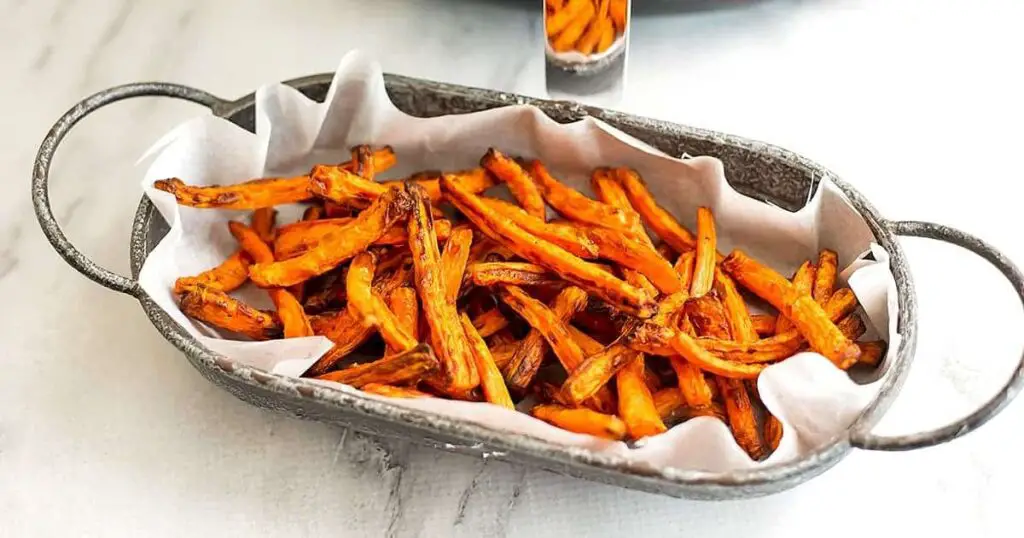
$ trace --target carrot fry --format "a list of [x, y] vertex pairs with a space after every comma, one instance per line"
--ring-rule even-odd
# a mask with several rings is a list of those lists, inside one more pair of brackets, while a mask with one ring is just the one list
[[455, 206], [485, 234], [527, 260], [547, 267], [570, 282], [616, 306], [620, 309], [641, 318], [653, 316], [655, 305], [653, 299], [642, 291], [616, 278], [598, 265], [586, 262], [560, 248], [529, 233], [504, 219], [488, 208], [475, 196], [456, 185], [447, 175], [440, 180], [442, 188], [451, 203]]
[[213, 326], [244, 335], [254, 340], [266, 340], [279, 337], [282, 332], [282, 326], [277, 316], [257, 309], [220, 291], [203, 287], [195, 287], [187, 290], [180, 296], [180, 306], [183, 314]]
[[352, 164], [353, 162], [352, 172], [368, 180], [374, 180], [376, 173], [375, 165], [371, 148], [367, 145], [360, 145], [351, 149]]
[[[811, 295], [816, 276], [817, 269], [809, 260], [805, 260], [796, 271], [791, 281], [798, 294]], [[777, 317], [776, 332], [781, 333], [793, 328], [792, 322], [781, 313]]]
[[510, 409], [515, 408], [507, 387], [500, 371], [496, 365], [489, 349], [481, 336], [474, 327], [472, 322], [466, 314], [462, 312], [460, 320], [475, 362], [475, 366], [480, 378], [480, 382], [486, 401]]
[[362, 386], [360, 390], [369, 393], [396, 398], [433, 398], [434, 396], [430, 394], [413, 388], [389, 385], [377, 383], [370, 383]]
[[569, 408], [552, 404], [542, 404], [532, 408], [530, 412], [533, 416], [560, 428], [576, 433], [585, 434], [607, 439], [618, 440], [625, 438], [627, 432], [627, 428], [624, 422], [616, 416], [600, 413], [584, 408]]
[[682, 331], [659, 326], [653, 323], [640, 321], [625, 338], [626, 345], [638, 351], [651, 354], [670, 356], [677, 354], [702, 370], [728, 378], [755, 379], [767, 365], [761, 364], [741, 364], [720, 358], [703, 348], [696, 339]]
[[644, 362], [643, 355], [638, 354], [616, 373], [616, 384], [618, 396], [618, 407], [619, 413], [626, 425], [630, 438], [637, 439], [654, 435], [665, 432], [667, 428], [660, 418], [656, 408], [650, 391], [644, 381]]
[[420, 344], [413, 348], [399, 354], [384, 357], [373, 362], [355, 365], [318, 376], [317, 379], [339, 382], [358, 388], [371, 383], [387, 385], [399, 385], [413, 383], [420, 381], [428, 374], [438, 369], [439, 364], [430, 347], [424, 344]]
[[754, 330], [759, 337], [765, 337], [775, 335], [777, 325], [776, 316], [772, 315], [756, 314], [751, 316], [751, 320]]
[[582, 10], [578, 14], [552, 41], [551, 46], [557, 52], [565, 52], [573, 49], [573, 47], [582, 36], [588, 24], [596, 9], [592, 3], [587, 2]]
[[[741, 344], [726, 340], [714, 338], [701, 338], [698, 342], [700, 346], [723, 358], [730, 360], [747, 363], [770, 362], [784, 359], [799, 351], [802, 347], [806, 345], [806, 341], [797, 329], [792, 329], [749, 344]], [[829, 320], [835, 323], [852, 312], [857, 307], [856, 298], [851, 290], [845, 288], [836, 291], [825, 306], [824, 310]]]
[[880, 340], [875, 341], [857, 342], [858, 347], [861, 349], [861, 355], [858, 363], [872, 367], [877, 367], [881, 362], [885, 355], [887, 348], [887, 342]]
[[702, 297], [711, 290], [714, 280], [714, 273], [716, 258], [716, 235], [714, 218], [710, 210], [705, 207], [699, 207], [697, 214], [697, 238], [696, 253], [690, 291], [690, 295], [695, 298]]
[[680, 277], [671, 264], [657, 253], [654, 248], [619, 231], [604, 228], [581, 225], [580, 227], [591, 241], [598, 246], [598, 255], [602, 258], [617, 262], [624, 267], [642, 274], [647, 279], [660, 291], [664, 293], [674, 293], [682, 289]]
[[595, 53], [601, 53], [605, 51], [614, 43], [616, 36], [616, 31], [611, 19], [603, 19], [601, 22], [601, 33]]
[[[313, 330], [301, 304], [292, 293], [285, 289], [279, 288], [269, 288], [267, 291], [276, 308], [284, 329], [284, 338], [291, 338], [313, 336]], [[273, 263], [274, 256], [269, 247], [259, 235], [257, 231], [237, 221], [229, 221], [229, 230], [236, 239], [243, 250], [257, 263]]]
[[324, 336], [333, 342], [334, 346], [305, 371], [302, 377], [317, 377], [330, 371], [343, 359], [364, 343], [374, 332], [374, 328], [364, 324], [359, 316], [351, 309], [347, 309], [326, 315], [314, 316], [310, 321], [315, 335]]
[[729, 323], [731, 335], [736, 342], [749, 343], [756, 342], [759, 338], [751, 317], [744, 300], [737, 289], [733, 280], [717, 267], [714, 272], [715, 276], [715, 289], [720, 299]]
[[639, 225], [636, 215], [594, 200], [567, 186], [550, 175], [545, 166], [539, 161], [535, 160], [531, 162], [529, 170], [546, 202], [556, 211], [568, 219], [598, 226], [614, 229], [631, 233]]
[[621, 344], [610, 346], [597, 354], [587, 357], [578, 367], [571, 371], [569, 376], [563, 384], [560, 392], [565, 401], [570, 402], [575, 405], [579, 405], [585, 400], [596, 394], [598, 390], [605, 386], [628, 362], [639, 356], [638, 353]]
[[542, 266], [523, 262], [483, 262], [469, 265], [468, 272], [473, 283], [479, 286], [490, 287], [502, 285], [531, 286], [557, 284], [563, 281]]
[[774, 415], [768, 414], [763, 427], [763, 436], [765, 441], [772, 451], [777, 450], [781, 441], [784, 427], [781, 421], [776, 417]]
[[389, 347], [401, 352], [415, 347], [418, 343], [411, 333], [403, 329], [403, 325], [396, 315], [387, 306], [381, 297], [373, 292], [372, 283], [376, 265], [376, 256], [368, 251], [356, 256], [350, 264], [346, 279], [346, 289], [349, 308], [359, 315], [363, 323], [376, 329]]
[[611, 0], [609, 10], [610, 18], [614, 25], [617, 32], [622, 33], [626, 32], [627, 18], [627, 0]]
[[499, 309], [494, 308], [487, 311], [473, 319], [474, 328], [478, 331], [483, 338], [487, 338], [508, 327], [509, 321]]
[[[323, 219], [311, 221], [300, 221], [281, 227], [274, 242], [275, 257], [282, 260], [298, 256], [314, 248], [328, 235], [339, 231], [343, 233], [346, 226], [352, 223], [353, 219], [348, 217], [333, 219]], [[408, 240], [407, 233], [403, 226], [397, 226], [389, 229], [372, 243], [375, 246], [386, 246], [405, 245]], [[441, 242], [447, 240], [452, 231], [451, 222], [438, 218], [435, 222], [436, 235]]]
[[715, 296], [705, 296], [687, 301], [685, 310], [689, 319], [695, 328], [698, 335], [725, 340], [730, 340], [732, 336], [725, 310], [721, 302]]
[[251, 263], [251, 258], [242, 250], [238, 250], [219, 265], [195, 276], [182, 277], [175, 280], [174, 289], [175, 294], [181, 294], [193, 288], [203, 287], [226, 293], [233, 291], [243, 285], [248, 279], [248, 268]]
[[851, 340], [855, 341], [862, 336], [866, 331], [866, 327], [861, 317], [856, 314], [851, 314], [838, 322], [837, 326], [842, 334]]
[[[571, 372], [583, 362], [583, 353], [579, 346], [571, 336], [562, 317], [541, 302], [531, 297], [520, 288], [513, 286], [507, 286], [499, 291], [498, 296], [547, 341], [552, 350], [567, 372]], [[572, 301], [572, 310], [581, 309], [586, 298], [578, 288], [570, 288], [569, 297]], [[512, 385], [523, 391], [527, 386], [520, 381], [522, 375], [509, 375], [517, 382]], [[524, 374], [533, 368], [533, 364], [526, 364]], [[517, 369], [513, 374], [519, 374]]]
[[739, 251], [733, 251], [722, 264], [723, 269], [730, 274], [742, 285], [771, 304], [790, 319], [799, 331], [808, 341], [812, 349], [823, 355], [841, 368], [845, 368], [857, 361], [861, 350], [842, 334], [819, 304], [809, 296], [799, 294], [792, 284], [776, 272], [766, 267]]
[[576, 44], [576, 49], [583, 54], [590, 54], [596, 49], [601, 37], [603, 28], [603, 23], [608, 17], [608, 10], [609, 0], [600, 0], [596, 13], [590, 18], [586, 30], [581, 38]]
[[[607, 168], [599, 168], [594, 170], [591, 177], [591, 184], [599, 199], [604, 203], [630, 213], [636, 225], [632, 232], [636, 240], [653, 249], [653, 244], [640, 222], [639, 216], [635, 212], [630, 204], [622, 187]], [[652, 295], [657, 295], [658, 290], [644, 274], [628, 267], [622, 267], [623, 276], [628, 283], [643, 290]], [[657, 260], [653, 261], [656, 266], [661, 266], [662, 255], [655, 250]], [[592, 21], [592, 26], [600, 26], [600, 20]], [[668, 289], [674, 289], [674, 283], [670, 282]], [[602, 4], [606, 6], [608, 0], [602, 0]], [[606, 253], [604, 257], [610, 257]], [[680, 288], [685, 287], [680, 284]]]
[[700, 368], [678, 356], [670, 356], [669, 361], [677, 376], [678, 384], [678, 391], [689, 406], [698, 407], [711, 406], [713, 398], [712, 389]]
[[267, 207], [254, 210], [252, 215], [251, 226], [265, 243], [272, 244], [274, 239], [277, 211], [271, 207]]
[[838, 271], [838, 256], [834, 251], [828, 250], [823, 250], [820, 254], [816, 278], [814, 279], [813, 292], [813, 297], [816, 302], [821, 305], [825, 304], [833, 292], [835, 285], [836, 276]]
[[555, 36], [560, 33], [573, 22], [580, 12], [586, 9], [587, 5], [592, 7], [590, 0], [568, 0], [561, 10], [557, 11], [552, 15], [546, 17], [545, 22], [546, 35], [550, 38]]
[[494, 148], [490, 148], [481, 160], [481, 165], [496, 177], [507, 185], [513, 196], [528, 214], [543, 221], [546, 217], [546, 209], [544, 201], [536, 184], [526, 171], [514, 160]]
[[716, 380], [723, 398], [727, 418], [734, 437], [741, 448], [754, 460], [760, 460], [764, 455], [764, 449], [750, 397], [743, 380], [718, 377]]
[[566, 325], [572, 337], [583, 351], [584, 355], [588, 357], [602, 351], [606, 346], [572, 325]]
[[346, 296], [345, 291], [345, 268], [338, 268], [322, 275], [317, 282], [317, 288], [306, 294], [302, 301], [305, 310], [310, 313], [318, 313], [333, 308], [341, 307]]
[[[451, 174], [456, 181], [468, 191], [477, 194], [482, 192], [497, 184], [493, 175], [483, 168], [476, 168], [468, 170], [459, 171]], [[438, 171], [432, 171], [427, 173], [413, 175], [407, 180], [422, 186], [433, 204], [438, 204], [444, 199], [440, 189], [439, 182], [442, 172]], [[384, 181], [386, 186], [399, 185], [405, 182], [405, 180]]]
[[409, 247], [412, 253], [416, 284], [420, 300], [430, 331], [430, 339], [440, 358], [450, 391], [457, 395], [464, 395], [480, 384], [464, 331], [461, 330], [455, 303], [447, 301], [445, 284], [441, 266], [441, 258], [437, 245], [432, 216], [429, 210], [425, 189], [415, 184], [405, 184], [406, 190], [412, 200], [412, 210], [408, 222]]
[[548, 241], [579, 257], [590, 259], [597, 257], [599, 250], [597, 245], [584, 233], [573, 224], [549, 223], [530, 215], [524, 210], [506, 201], [492, 198], [481, 198], [482, 202], [494, 211], [529, 233]]
[[[363, 251], [398, 221], [408, 215], [412, 202], [409, 194], [397, 189], [391, 189], [381, 196], [367, 209], [343, 228], [330, 233], [321, 240], [316, 247], [294, 258], [282, 261], [265, 264], [257, 263], [250, 267], [250, 277], [256, 284], [264, 287], [289, 286], [326, 272]], [[432, 239], [436, 250], [436, 238]]]
[[464, 275], [473, 237], [472, 229], [461, 227], [452, 231], [441, 256], [441, 274], [445, 290], [445, 298], [454, 305], [458, 298]]
[[[410, 336], [413, 341], [419, 342], [418, 328], [419, 326], [419, 306], [415, 289], [410, 287], [403, 287], [395, 288], [388, 296], [388, 306], [393, 313], [402, 331]], [[386, 355], [400, 352], [402, 350], [388, 345]]]
[[159, 190], [173, 194], [180, 205], [199, 208], [235, 209], [256, 209], [300, 202], [310, 198], [309, 185], [309, 176], [297, 176], [286, 178], [266, 178], [256, 179], [233, 185], [219, 186], [197, 186], [187, 185], [179, 178], [170, 178], [154, 182], [154, 187]]
[[624, 168], [614, 169], [615, 176], [622, 185], [633, 207], [647, 225], [665, 242], [678, 252], [682, 253], [695, 248], [697, 244], [695, 237], [685, 228], [667, 211], [657, 204], [641, 177], [635, 171]]
[[514, 354], [518, 344], [515, 340], [506, 343], [494, 345], [490, 348], [492, 353], [492, 357], [496, 365], [501, 371], [505, 371]]
[[699, 416], [713, 416], [725, 420], [724, 411], [715, 403], [710, 403], [706, 406], [698, 407], [689, 405], [676, 387], [660, 389], [652, 395], [655, 407], [660, 417], [665, 424], [677, 424]]

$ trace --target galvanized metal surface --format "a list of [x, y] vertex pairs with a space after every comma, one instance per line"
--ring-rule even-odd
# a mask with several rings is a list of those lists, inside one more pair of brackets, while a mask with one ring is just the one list
[[[967, 434], [997, 414], [1024, 386], [1024, 355], [1005, 387], [975, 412], [943, 428], [917, 434], [883, 437], [871, 435], [870, 430], [886, 411], [905, 380], [916, 345], [917, 304], [913, 283], [897, 234], [928, 237], [960, 245], [990, 261], [1011, 281], [1024, 306], [1024, 276], [1007, 258], [977, 238], [938, 224], [885, 221], [855, 189], [816, 163], [781, 148], [735, 136], [570, 103], [542, 100], [385, 74], [387, 89], [396, 105], [405, 112], [423, 117], [470, 112], [515, 104], [533, 104], [558, 122], [572, 122], [589, 115], [604, 121], [670, 154], [713, 155], [724, 162], [731, 184], [741, 192], [789, 210], [802, 208], [823, 176], [829, 176], [861, 214], [879, 244], [889, 252], [899, 300], [898, 331], [904, 336], [877, 396], [847, 432], [799, 461], [752, 470], [723, 473], [652, 467], [581, 449], [570, 449], [545, 441], [367, 399], [357, 392], [326, 387], [244, 366], [206, 349], [167, 316], [139, 289], [136, 279], [148, 254], [169, 229], [146, 197], [138, 206], [131, 241], [131, 277], [114, 274], [90, 261], [67, 240], [55, 219], [48, 200], [48, 169], [60, 141], [79, 120], [102, 106], [131, 97], [164, 96], [193, 101], [245, 128], [253, 130], [253, 94], [234, 101], [222, 100], [200, 90], [165, 82], [129, 84], [100, 92], [77, 104], [56, 123], [42, 143], [33, 171], [32, 198], [42, 230], [61, 256], [80, 273], [108, 288], [137, 297], [156, 328], [187, 357], [204, 377], [254, 405], [308, 419], [350, 427], [374, 435], [401, 438], [445, 450], [525, 464], [572, 476], [634, 489], [685, 498], [719, 500], [760, 496], [791, 488], [829, 469], [855, 446], [866, 449], [904, 450], [940, 444]], [[323, 101], [332, 75], [325, 74], [288, 81], [310, 98]]]

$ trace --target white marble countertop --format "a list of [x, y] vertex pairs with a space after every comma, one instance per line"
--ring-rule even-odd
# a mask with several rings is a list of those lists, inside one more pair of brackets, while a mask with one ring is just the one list
[[[0, 62], [4, 128], [0, 133], [0, 343], [5, 371], [0, 378], [0, 536], [532, 536], [804, 536], [927, 535], [940, 530], [967, 536], [1018, 536], [1024, 407], [1019, 401], [979, 431], [945, 446], [908, 453], [855, 453], [826, 474], [790, 492], [746, 502], [698, 503], [658, 497], [404, 445], [379, 445], [357, 434], [261, 411], [208, 384], [149, 324], [136, 302], [93, 285], [63, 264], [38, 231], [29, 202], [29, 176], [37, 145], [56, 117], [82, 96], [117, 83], [158, 78], [195, 85], [225, 97], [238, 96], [265, 82], [331, 70], [345, 50], [358, 46], [373, 53], [390, 72], [533, 94], [543, 93], [538, 20], [520, 6], [494, 1], [250, 1], [14, 0], [2, 2]], [[942, 221], [983, 237], [1024, 263], [1024, 244], [1020, 240], [1020, 125], [1024, 124], [1021, 7], [1017, 0], [852, 0], [778, 1], [756, 2], [748, 9], [636, 19], [627, 92], [619, 109], [768, 140], [819, 160], [852, 182], [889, 217]], [[880, 428], [890, 434], [940, 425], [972, 409], [1001, 385], [1021, 347], [1021, 310], [994, 270], [952, 247], [906, 240], [921, 302], [919, 358], [904, 392]], [[88, 120], [70, 136], [54, 165], [53, 204], [72, 240], [101, 263], [126, 272], [129, 226], [140, 192], [133, 162], [158, 134], [198, 110], [188, 105], [153, 100], [121, 104]]]

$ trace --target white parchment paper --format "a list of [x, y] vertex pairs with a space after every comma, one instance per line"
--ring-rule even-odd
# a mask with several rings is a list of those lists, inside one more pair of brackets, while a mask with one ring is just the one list
[[[174, 176], [192, 184], [229, 184], [260, 176], [306, 173], [315, 163], [347, 161], [350, 146], [367, 143], [392, 145], [398, 156], [398, 166], [384, 177], [399, 177], [421, 169], [460, 169], [474, 167], [488, 147], [544, 161], [558, 178], [589, 194], [589, 173], [597, 165], [626, 165], [640, 171], [658, 200], [692, 230], [698, 205], [711, 206], [716, 216], [721, 252], [738, 246], [787, 275], [822, 248], [837, 250], [843, 270], [841, 277], [859, 297], [870, 330], [897, 347], [895, 282], [888, 268], [888, 256], [841, 193], [826, 177], [807, 206], [795, 214], [746, 197], [729, 187], [721, 161], [711, 157], [673, 158], [591, 118], [560, 126], [533, 107], [515, 106], [471, 114], [425, 119], [409, 117], [395, 108], [387, 97], [379, 65], [355, 51], [343, 58], [324, 104], [315, 103], [288, 86], [272, 83], [256, 93], [256, 135], [213, 116], [201, 116], [182, 124], [163, 137], [144, 157], [150, 163], [141, 184], [172, 229], [145, 261], [140, 277], [141, 286], [161, 308], [206, 346], [234, 360], [280, 374], [298, 376], [332, 345], [323, 337], [254, 342], [229, 339], [181, 314], [171, 291], [175, 279], [214, 267], [238, 248], [225, 222], [248, 217], [248, 213], [177, 206], [172, 195], [153, 189], [153, 181]], [[764, 462], [754, 462], [737, 446], [725, 424], [711, 416], [692, 419], [633, 447], [560, 430], [526, 415], [483, 403], [427, 399], [392, 399], [396, 404], [463, 419], [564, 444], [609, 452], [652, 465], [716, 471], [747, 468], [794, 459], [843, 431], [875, 395], [877, 383], [858, 385], [819, 354], [805, 352], [767, 368], [757, 381], [765, 406], [784, 422], [784, 435], [779, 449]], [[259, 307], [270, 307], [264, 291], [243, 288], [241, 298]], [[282, 223], [298, 217], [282, 211]]]

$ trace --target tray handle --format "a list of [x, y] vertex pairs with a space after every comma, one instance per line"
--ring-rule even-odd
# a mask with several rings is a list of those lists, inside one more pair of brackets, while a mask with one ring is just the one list
[[[859, 419], [852, 427], [848, 439], [852, 446], [866, 450], [895, 451], [909, 450], [937, 445], [959, 438], [980, 427], [1004, 409], [1016, 396], [1024, 385], [1024, 353], [1009, 379], [994, 396], [970, 414], [950, 424], [928, 431], [910, 434], [883, 436], [872, 434], [869, 427], [862, 426]], [[935, 239], [962, 247], [978, 255], [993, 265], [1009, 280], [1018, 296], [1024, 305], [1024, 275], [1006, 256], [982, 240], [954, 228], [933, 223], [912, 221], [897, 221], [887, 223], [894, 234], [899, 235]]]
[[73, 126], [89, 114], [111, 103], [137, 97], [167, 97], [189, 101], [209, 108], [215, 113], [229, 102], [198, 89], [178, 84], [158, 82], [141, 82], [118, 86], [101, 91], [86, 98], [75, 105], [57, 121], [42, 141], [33, 169], [32, 196], [35, 213], [45, 235], [55, 249], [67, 263], [83, 275], [109, 289], [137, 297], [143, 293], [136, 280], [113, 272], [98, 265], [77, 249], [67, 238], [53, 214], [49, 199], [49, 170], [54, 155], [60, 143]]

